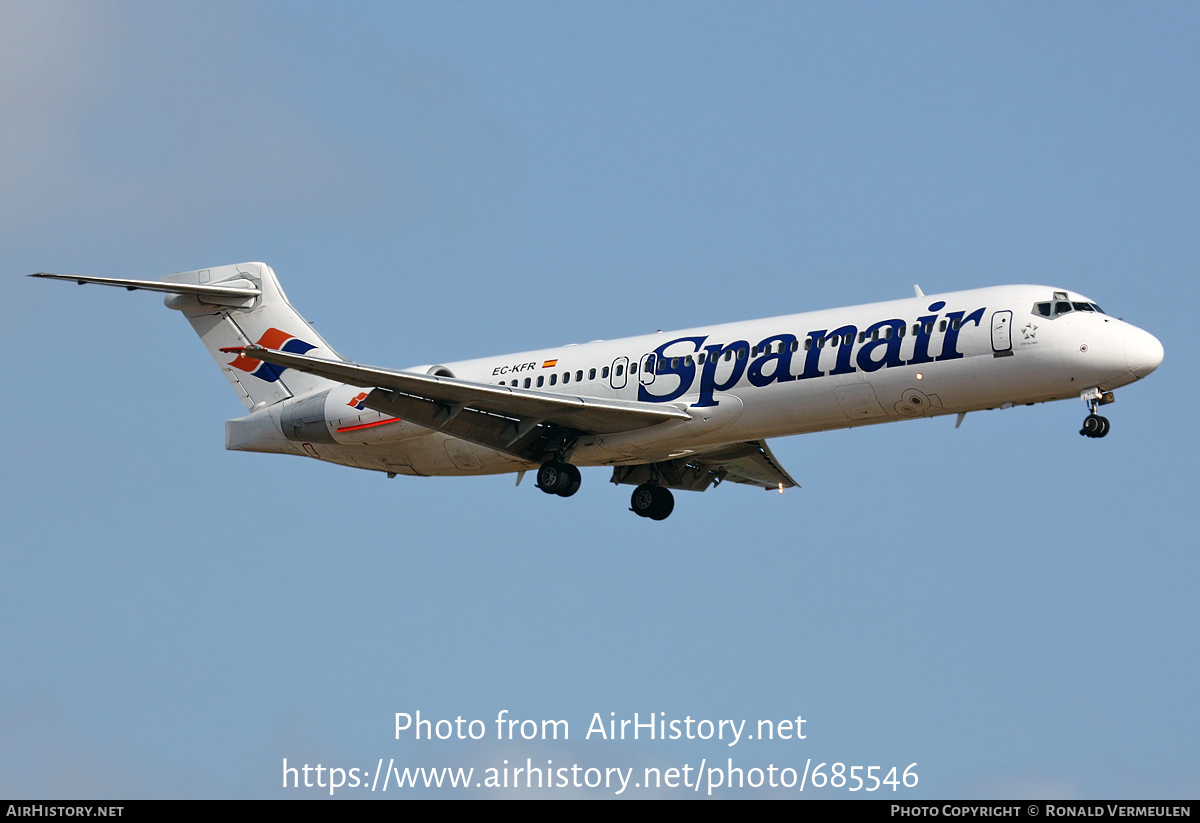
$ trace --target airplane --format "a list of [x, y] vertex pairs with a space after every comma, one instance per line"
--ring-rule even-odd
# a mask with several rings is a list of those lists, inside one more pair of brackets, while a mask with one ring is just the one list
[[926, 296], [917, 285], [911, 298], [791, 315], [395, 370], [363, 365], [342, 358], [289, 303], [272, 269], [263, 263], [241, 263], [169, 275], [156, 281], [44, 273], [34, 277], [168, 293], [164, 303], [186, 317], [249, 411], [226, 423], [226, 449], [291, 454], [395, 475], [448, 476], [516, 473], [518, 486], [527, 470], [536, 470], [537, 488], [567, 498], [581, 487], [580, 467], [610, 466], [612, 483], [633, 485], [631, 511], [652, 520], [664, 520], [674, 509], [672, 490], [702, 491], [726, 481], [780, 491], [798, 485], [773, 456], [767, 438], [956, 413], [956, 429], [968, 412], [1078, 397], [1089, 406], [1080, 434], [1102, 439], [1111, 427], [1097, 409], [1113, 401], [1113, 390], [1143, 378], [1163, 361], [1163, 345], [1151, 334], [1106, 313], [1091, 299], [1065, 289], [1017, 284]]

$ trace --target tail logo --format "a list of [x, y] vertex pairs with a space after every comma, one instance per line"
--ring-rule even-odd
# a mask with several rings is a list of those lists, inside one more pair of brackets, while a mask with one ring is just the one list
[[[304, 354], [317, 347], [278, 329], [273, 327], [267, 330], [255, 344], [264, 348], [296, 354]], [[266, 382], [276, 382], [287, 367], [272, 364], [240, 354], [229, 365], [252, 375]]]

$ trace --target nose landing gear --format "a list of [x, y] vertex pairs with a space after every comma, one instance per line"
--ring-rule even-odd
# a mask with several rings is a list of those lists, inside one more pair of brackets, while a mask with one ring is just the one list
[[669, 489], [647, 483], [637, 486], [631, 495], [631, 510], [636, 514], [643, 517], [648, 517], [653, 520], [660, 521], [669, 516], [673, 510], [674, 502], [673, 496]]
[[1080, 431], [1080, 435], [1095, 438], [1102, 438], [1110, 431], [1110, 423], [1108, 419], [1097, 414], [1098, 405], [1103, 405], [1113, 402], [1114, 398], [1111, 391], [1105, 392], [1097, 388], [1092, 388], [1081, 393], [1081, 399], [1088, 404], [1090, 412], [1086, 418]]
[[1094, 414], [1089, 414], [1085, 419], [1080, 434], [1086, 436], [1094, 438], [1100, 438], [1105, 436], [1108, 432], [1110, 428], [1110, 421], [1105, 417]]

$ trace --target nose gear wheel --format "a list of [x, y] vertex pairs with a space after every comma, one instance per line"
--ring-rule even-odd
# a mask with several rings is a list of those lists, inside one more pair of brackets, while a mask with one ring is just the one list
[[1105, 436], [1109, 432], [1110, 426], [1109, 420], [1105, 417], [1093, 413], [1086, 417], [1080, 432], [1081, 435], [1093, 438], [1100, 438]]

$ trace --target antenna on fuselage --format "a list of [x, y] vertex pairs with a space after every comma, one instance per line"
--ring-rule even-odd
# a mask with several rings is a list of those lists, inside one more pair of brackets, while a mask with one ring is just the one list
[[914, 287], [915, 297], [921, 297], [925, 296], [922, 290], [918, 284], [914, 284], [913, 289]]

